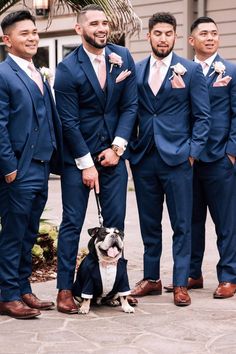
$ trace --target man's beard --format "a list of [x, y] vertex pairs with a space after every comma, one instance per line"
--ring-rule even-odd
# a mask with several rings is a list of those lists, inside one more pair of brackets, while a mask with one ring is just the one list
[[107, 44], [107, 37], [104, 43], [100, 44], [95, 41], [95, 39], [86, 34], [83, 35], [83, 36], [86, 42], [90, 44], [92, 46], [98, 49], [100, 49], [104, 48]]
[[172, 45], [167, 51], [163, 52], [159, 51], [158, 49], [153, 46], [152, 41], [150, 41], [151, 46], [152, 50], [156, 57], [160, 58], [164, 58], [168, 56], [172, 51], [174, 47], [174, 43], [175, 45], [174, 41]]

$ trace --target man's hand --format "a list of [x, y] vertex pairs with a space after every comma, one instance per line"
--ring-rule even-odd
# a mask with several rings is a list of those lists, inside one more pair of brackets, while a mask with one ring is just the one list
[[189, 156], [189, 161], [191, 166], [193, 166], [195, 159], [193, 157]]
[[107, 149], [103, 151], [98, 155], [98, 159], [100, 160], [100, 164], [105, 167], [112, 166], [114, 166], [118, 164], [120, 157], [116, 155], [116, 153], [110, 148]]
[[234, 166], [235, 163], [235, 156], [229, 155], [231, 154], [227, 154], [227, 155], [229, 159]]
[[91, 189], [95, 188], [95, 191], [98, 195], [99, 193], [99, 182], [97, 168], [96, 170], [95, 166], [94, 166], [87, 168], [82, 171], [82, 179], [84, 184]]
[[12, 172], [12, 173], [7, 175], [6, 177], [5, 175], [5, 179], [6, 183], [11, 183], [15, 180], [17, 175], [17, 171], [16, 171]]

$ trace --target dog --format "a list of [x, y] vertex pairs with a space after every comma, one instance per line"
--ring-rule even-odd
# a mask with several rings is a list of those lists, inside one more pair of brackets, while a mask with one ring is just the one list
[[91, 237], [88, 244], [88, 248], [89, 252], [82, 261], [78, 269], [75, 281], [73, 285], [72, 292], [75, 299], [82, 303], [78, 311], [81, 314], [88, 314], [90, 309], [91, 301], [98, 305], [105, 304], [111, 306], [116, 306], [120, 305], [125, 313], [133, 313], [135, 312], [133, 307], [129, 305], [127, 298], [131, 291], [129, 286], [127, 270], [127, 261], [122, 256], [124, 244], [123, 243], [124, 233], [115, 228], [96, 227], [88, 230], [88, 232]]

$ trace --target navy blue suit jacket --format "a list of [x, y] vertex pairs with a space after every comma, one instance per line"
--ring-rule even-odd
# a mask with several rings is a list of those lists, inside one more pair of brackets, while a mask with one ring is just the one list
[[[39, 132], [39, 120], [37, 107], [40, 103], [37, 98], [37, 88], [35, 84], [29, 77], [16, 63], [9, 55], [4, 62], [0, 63], [0, 154], [0, 175], [6, 175], [18, 169], [17, 178], [21, 178], [28, 169], [34, 152]], [[51, 107], [47, 108], [52, 110], [52, 114], [55, 133], [57, 141], [57, 151], [53, 156], [52, 173], [60, 173], [62, 166], [62, 135], [61, 124], [54, 103], [50, 88], [47, 82], [44, 82], [44, 89], [48, 91], [51, 103]]]
[[[84, 50], [82, 45], [77, 48], [58, 65], [54, 84], [57, 107], [63, 126], [63, 133], [65, 144], [65, 162], [75, 164], [74, 159], [81, 157], [89, 153], [93, 154], [98, 151], [99, 145], [103, 139], [111, 143], [116, 135], [128, 141], [130, 137], [136, 116], [137, 104], [137, 89], [135, 71], [135, 66], [132, 57], [127, 49], [113, 44], [108, 44], [105, 50], [107, 78], [106, 94], [101, 88], [95, 72], [89, 58]], [[122, 57], [123, 63], [122, 67], [113, 66], [111, 73], [111, 66], [108, 55], [113, 52]], [[116, 77], [125, 69], [131, 70], [131, 75], [121, 82], [116, 83]], [[102, 136], [104, 133], [104, 124], [106, 128], [107, 136]]]
[[[136, 64], [136, 68], [138, 87], [139, 106], [138, 115], [136, 123], [136, 129], [130, 145], [131, 149], [131, 154], [130, 159], [132, 164], [137, 164], [148, 150], [154, 142], [162, 158], [168, 165], [173, 166], [180, 164], [187, 160], [189, 156], [198, 159], [206, 143], [208, 135], [210, 119], [210, 108], [208, 91], [205, 78], [200, 65], [180, 57], [173, 53], [171, 64], [166, 76], [155, 99], [152, 92], [148, 85], [149, 57]], [[178, 63], [182, 64], [188, 70], [182, 77], [185, 84], [185, 88], [172, 88], [170, 79], [173, 73], [172, 66]]]
[[225, 65], [225, 72], [223, 77], [228, 76], [232, 77], [231, 81], [229, 82], [227, 86], [215, 87], [213, 85], [219, 74], [217, 73], [212, 74], [214, 71], [213, 67], [209, 68], [208, 74], [206, 75], [211, 107], [211, 126], [207, 143], [200, 156], [200, 160], [207, 162], [215, 161], [223, 157], [226, 153], [231, 155], [236, 156], [236, 65], [223, 59], [218, 54], [213, 62], [220, 61]]
[[[78, 270], [75, 283], [74, 282], [72, 291], [74, 296], [81, 296], [82, 293], [89, 295], [93, 295], [93, 298], [96, 298], [102, 295], [103, 288], [102, 287], [102, 283], [98, 260], [90, 253], [89, 253], [82, 262], [79, 267]], [[119, 292], [126, 292], [130, 290], [127, 272], [127, 261], [123, 258], [119, 258], [117, 265], [117, 272], [113, 288], [107, 297], [112, 297]]]

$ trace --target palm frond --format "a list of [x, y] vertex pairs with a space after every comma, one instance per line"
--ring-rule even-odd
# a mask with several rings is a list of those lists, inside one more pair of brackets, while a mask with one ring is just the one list
[[[141, 29], [141, 22], [140, 18], [136, 15], [131, 4], [130, 0], [50, 0], [50, 7], [48, 19], [48, 26], [50, 26], [53, 16], [57, 14], [61, 9], [67, 9], [71, 10], [76, 13], [83, 7], [90, 4], [97, 4], [101, 6], [106, 14], [111, 24], [111, 29], [114, 37], [118, 37], [124, 34], [128, 35], [132, 35], [136, 32], [139, 33]], [[0, 15], [4, 13], [8, 9], [20, 1], [21, 0], [0, 0]], [[23, 3], [26, 7], [25, 1], [26, 0], [22, 0]]]
[[0, 0], [0, 15], [4, 14], [6, 10], [7, 10], [14, 5], [20, 1], [21, 0]]

